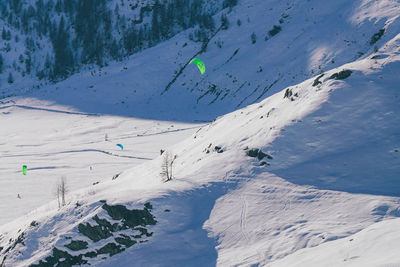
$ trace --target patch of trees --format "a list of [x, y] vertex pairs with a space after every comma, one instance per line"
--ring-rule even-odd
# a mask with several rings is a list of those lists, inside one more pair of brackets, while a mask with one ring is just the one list
[[[212, 14], [205, 10], [205, 0], [177, 0], [173, 1], [159, 0], [141, 7], [131, 6], [134, 11], [139, 8], [139, 19], [128, 18], [129, 14], [119, 14], [119, 0], [115, 3], [105, 0], [56, 0], [52, 1], [38, 0], [30, 3], [20, 0], [1, 0], [0, 5], [0, 16], [12, 27], [27, 36], [27, 39], [47, 39], [52, 45], [53, 50], [46, 57], [46, 61], [36, 62], [34, 54], [39, 48], [37, 42], [25, 42], [26, 48], [30, 53], [26, 55], [25, 72], [30, 73], [33, 69], [39, 78], [48, 78], [52, 80], [64, 79], [77, 70], [84, 64], [106, 65], [109, 60], [118, 60], [170, 38], [183, 30], [193, 27], [198, 29], [193, 33], [200, 42], [215, 28]], [[11, 40], [11, 32], [3, 28], [1, 34], [3, 40]], [[236, 5], [237, 0], [224, 0], [224, 6], [231, 6]], [[150, 20], [144, 20], [147, 16]]]

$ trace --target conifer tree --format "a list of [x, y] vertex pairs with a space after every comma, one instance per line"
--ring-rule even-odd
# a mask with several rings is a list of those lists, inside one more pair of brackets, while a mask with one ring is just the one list
[[2, 54], [0, 54], [0, 75], [3, 71], [4, 60]]
[[12, 73], [10, 72], [7, 80], [9, 84], [11, 84], [15, 81], [14, 80]]

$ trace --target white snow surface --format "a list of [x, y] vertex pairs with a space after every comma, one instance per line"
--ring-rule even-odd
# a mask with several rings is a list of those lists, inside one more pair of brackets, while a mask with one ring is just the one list
[[[0, 194], [3, 200], [0, 204], [0, 225], [8, 222], [54, 199], [56, 188], [56, 184], [62, 176], [66, 177], [70, 191], [87, 187], [95, 183], [107, 180], [126, 169], [126, 166], [134, 166], [157, 157], [160, 153], [160, 149], [165, 149], [172, 144], [176, 143], [188, 136], [201, 126], [200, 124], [146, 120], [126, 117], [84, 113], [52, 103], [23, 98], [6, 101], [0, 105], [0, 121], [5, 127], [0, 127], [0, 134], [2, 138], [0, 145], [1, 154], [0, 173]], [[22, 165], [28, 166], [27, 176], [22, 174]], [[123, 144], [123, 150], [116, 144]], [[16, 198], [19, 193], [20, 199]]]
[[317, 247], [302, 249], [280, 260], [273, 262], [272, 266], [362, 266], [399, 266], [400, 258], [400, 254], [393, 248], [398, 246], [400, 235], [399, 227], [400, 219], [388, 220], [376, 223], [366, 228], [355, 234], [339, 240], [328, 242]]
[[[118, 255], [88, 258], [89, 264], [101, 266], [198, 266], [348, 266], [393, 266], [400, 264], [398, 255], [400, 224], [400, 162], [400, 39], [397, 1], [340, 1], [330, 4], [317, 1], [309, 1], [306, 9], [281, 1], [255, 2], [241, 1], [230, 15], [251, 14], [266, 17], [260, 10], [275, 9], [274, 4], [283, 9], [313, 12], [328, 25], [323, 31], [337, 41], [329, 16], [342, 16], [334, 21], [348, 23], [361, 31], [336, 29], [341, 33], [358, 40], [372, 24], [387, 28], [383, 41], [378, 41], [376, 53], [366, 44], [356, 44], [351, 41], [338, 52], [334, 42], [327, 38], [323, 44], [303, 39], [291, 53], [275, 53], [268, 58], [270, 66], [281, 65], [286, 75], [289, 70], [331, 62], [329, 52], [338, 54], [333, 67], [325, 66], [319, 85], [313, 86], [318, 75], [308, 74], [290, 81], [282, 82], [262, 101], [224, 115], [206, 125], [181, 123], [193, 114], [196, 119], [207, 118], [233, 108], [212, 106], [193, 109], [189, 91], [178, 92], [174, 86], [167, 97], [158, 96], [169, 75], [152, 76], [159, 66], [145, 63], [160, 59], [164, 70], [171, 71], [168, 52], [162, 55], [157, 51], [170, 51], [179, 37], [132, 57], [128, 64], [147, 67], [138, 73], [121, 71], [121, 65], [111, 65], [107, 75], [93, 78], [88, 74], [80, 74], [57, 85], [45, 87], [31, 95], [2, 100], [2, 121], [9, 116], [11, 122], [18, 118], [24, 123], [9, 123], [10, 127], [0, 129], [10, 141], [1, 143], [1, 152], [9, 162], [0, 169], [1, 178], [8, 174], [20, 177], [20, 161], [16, 162], [16, 157], [32, 162], [35, 169], [19, 183], [26, 184], [30, 174], [42, 180], [36, 185], [50, 191], [50, 175], [68, 172], [67, 166], [74, 166], [71, 171], [71, 187], [82, 188], [67, 195], [68, 205], [60, 209], [50, 196], [31, 202], [47, 204], [17, 219], [10, 211], [15, 220], [0, 227], [0, 261], [7, 266], [28, 266], [51, 255], [53, 247], [66, 250], [65, 246], [69, 239], [91, 241], [76, 230], [80, 223], [92, 222], [95, 215], [104, 216], [99, 200], [106, 200], [108, 204], [122, 204], [130, 208], [142, 208], [144, 202], [151, 202], [157, 224], [148, 228], [154, 233], [146, 243], [136, 244]], [[250, 60], [263, 60], [269, 53], [244, 44], [248, 53], [234, 64], [242, 67], [225, 66], [247, 79], [268, 86], [251, 75], [246, 66], [258, 66]], [[162, 157], [156, 156], [161, 144], [167, 144], [170, 151], [177, 156], [174, 166], [174, 180], [162, 183], [159, 175]], [[152, 94], [148, 103], [139, 97], [125, 107], [122, 101], [128, 97], [125, 92], [135, 80], [138, 87], [151, 89], [136, 91], [143, 95]], [[247, 156], [245, 152], [255, 147], [273, 157], [263, 159], [265, 166], [258, 159]], [[153, 119], [162, 111], [161, 117], [176, 121], [161, 122], [123, 117], [129, 112]], [[205, 54], [206, 62], [222, 60], [214, 47]], [[95, 162], [94, 172], [104, 178], [95, 186], [87, 168]], [[351, 69], [351, 75], [343, 80], [330, 79], [332, 74]], [[231, 33], [233, 37], [224, 39], [227, 44], [242, 41], [231, 30], [220, 35]], [[91, 244], [84, 252], [99, 248], [114, 238]], [[127, 151], [119, 151], [114, 145], [126, 137]], [[97, 156], [90, 162], [72, 146]], [[15, 129], [23, 130], [28, 125], [37, 131], [25, 135], [16, 133]], [[305, 52], [301, 65], [287, 57]], [[10, 182], [3, 181], [11, 198], [15, 192]], [[32, 123], [32, 119], [49, 123], [44, 129]], [[38, 152], [28, 145], [40, 143], [45, 152]], [[62, 126], [61, 137], [55, 131], [66, 121], [76, 128]], [[273, 37], [268, 49], [283, 47], [281, 40], [273, 45]], [[222, 75], [223, 70], [216, 68], [208, 77]], [[359, 50], [367, 54], [356, 60], [353, 52]], [[183, 131], [167, 133], [172, 124]], [[23, 244], [14, 242], [23, 231]], [[112, 143], [104, 141], [104, 134], [108, 131]], [[143, 159], [121, 158], [113, 155], [126, 155]], [[326, 11], [333, 6], [346, 12]], [[72, 151], [75, 159], [59, 152]], [[111, 180], [112, 174], [123, 171], [117, 179]], [[292, 34], [283, 35], [283, 30], [279, 38], [294, 38]], [[77, 98], [78, 93], [80, 87], [88, 89]], [[168, 141], [152, 139], [169, 135]], [[284, 98], [286, 90], [292, 90], [292, 96]], [[17, 201], [6, 197], [6, 205]], [[150, 135], [143, 141], [137, 134]], [[173, 105], [171, 110], [161, 105], [166, 103]], [[108, 88], [115, 88], [115, 92], [106, 94]], [[187, 46], [188, 55], [195, 49]], [[305, 28], [299, 36], [307, 36]], [[280, 18], [280, 12], [270, 12]], [[37, 226], [29, 226], [34, 219]], [[233, 28], [240, 33], [244, 28]], [[311, 13], [305, 19], [314, 18]], [[249, 16], [250, 21], [259, 19]], [[250, 11], [241, 13], [246, 7]], [[98, 82], [91, 88], [92, 81]]]

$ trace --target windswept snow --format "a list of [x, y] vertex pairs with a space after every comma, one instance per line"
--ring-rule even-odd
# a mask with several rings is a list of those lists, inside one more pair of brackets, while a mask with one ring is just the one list
[[398, 248], [400, 237], [400, 226], [399, 228], [400, 219], [395, 219], [376, 223], [355, 234], [342, 239], [326, 243], [317, 247], [300, 250], [293, 254], [271, 264], [272, 267], [285, 266], [367, 266], [398, 266], [400, 262], [400, 255], [398, 252]]

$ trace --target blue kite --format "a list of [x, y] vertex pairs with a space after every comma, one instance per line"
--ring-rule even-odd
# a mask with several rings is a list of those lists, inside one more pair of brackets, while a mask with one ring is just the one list
[[119, 146], [121, 149], [122, 151], [124, 149], [123, 146], [124, 145], [118, 144], [116, 145]]

